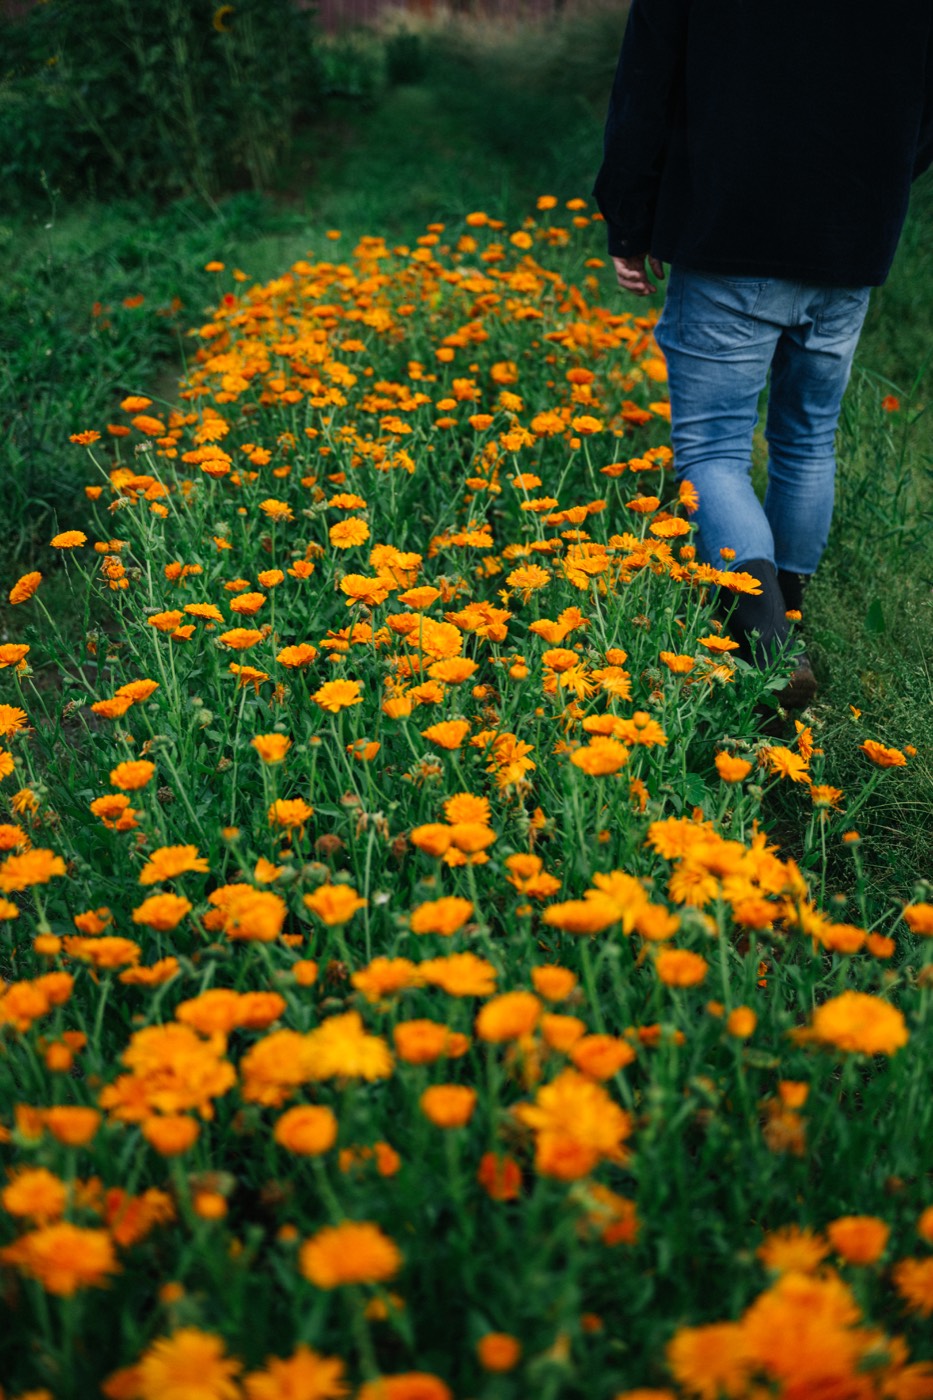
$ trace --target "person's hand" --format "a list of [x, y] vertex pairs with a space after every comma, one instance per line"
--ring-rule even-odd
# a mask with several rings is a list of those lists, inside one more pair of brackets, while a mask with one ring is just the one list
[[648, 278], [645, 266], [646, 257], [652, 272], [659, 280], [663, 280], [664, 274], [662, 263], [656, 258], [642, 254], [626, 258], [613, 257], [612, 261], [615, 269], [619, 286], [623, 290], [639, 296], [645, 296], [655, 291], [656, 287]]

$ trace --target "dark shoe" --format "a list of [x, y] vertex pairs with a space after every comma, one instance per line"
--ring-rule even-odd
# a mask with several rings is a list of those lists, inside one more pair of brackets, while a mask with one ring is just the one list
[[757, 559], [742, 562], [740, 569], [760, 581], [761, 591], [758, 595], [732, 594], [727, 590], [720, 590], [719, 606], [722, 611], [729, 613], [728, 627], [740, 649], [739, 653], [746, 661], [760, 669], [765, 669], [787, 641], [790, 625], [786, 617], [787, 604], [778, 582], [777, 570], [769, 561]]
[[782, 706], [788, 710], [796, 710], [805, 709], [814, 699], [818, 688], [817, 681], [809, 660], [805, 653], [797, 657], [796, 666], [787, 685], [778, 697]]
[[784, 598], [788, 610], [797, 611], [802, 611], [804, 592], [812, 576], [808, 574], [801, 574], [780, 569], [777, 570], [778, 583]]

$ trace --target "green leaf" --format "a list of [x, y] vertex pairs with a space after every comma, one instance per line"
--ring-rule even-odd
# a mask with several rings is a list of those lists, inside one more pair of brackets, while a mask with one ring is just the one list
[[883, 634], [886, 628], [882, 605], [879, 599], [875, 598], [870, 604], [866, 614], [865, 623], [865, 630], [873, 635]]

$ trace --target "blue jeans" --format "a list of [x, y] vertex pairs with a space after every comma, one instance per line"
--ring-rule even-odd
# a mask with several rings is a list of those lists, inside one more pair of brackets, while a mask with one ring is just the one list
[[[723, 547], [735, 550], [735, 569], [748, 560], [763, 559], [788, 572], [813, 574], [826, 545], [833, 508], [835, 468], [834, 442], [840, 407], [869, 300], [870, 288], [819, 287], [781, 279], [711, 275], [672, 265], [664, 309], [655, 336], [667, 362], [671, 405], [671, 430], [676, 476], [693, 482], [699, 496], [698, 522], [700, 556], [719, 567]], [[769, 450], [768, 486], [763, 506], [751, 485], [751, 453], [759, 399], [770, 369], [770, 389], [765, 433]]]

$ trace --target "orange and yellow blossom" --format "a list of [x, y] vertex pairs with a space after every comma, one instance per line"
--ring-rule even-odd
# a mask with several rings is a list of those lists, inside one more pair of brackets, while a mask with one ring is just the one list
[[394, 1277], [401, 1267], [402, 1257], [396, 1244], [374, 1223], [345, 1221], [339, 1225], [323, 1229], [302, 1245], [299, 1255], [299, 1268], [304, 1277], [321, 1289], [329, 1289], [347, 1285], [384, 1283]]

